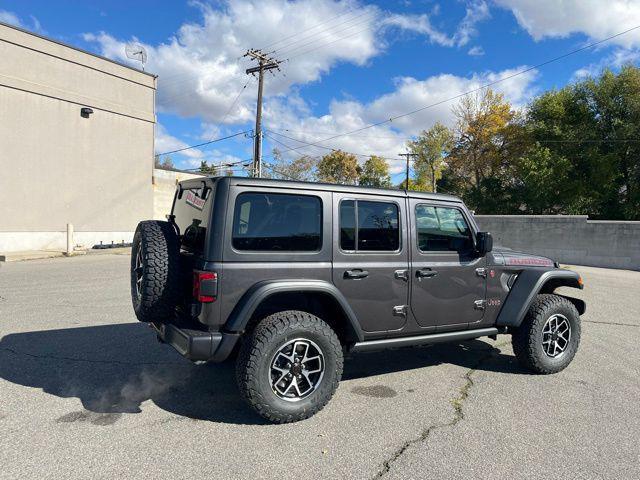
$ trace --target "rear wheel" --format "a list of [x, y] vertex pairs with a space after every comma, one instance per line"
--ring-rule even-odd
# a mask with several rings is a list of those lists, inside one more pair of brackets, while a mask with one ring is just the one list
[[243, 342], [237, 362], [237, 381], [241, 395], [258, 414], [275, 423], [288, 423], [308, 418], [322, 409], [334, 394], [342, 374], [343, 362], [342, 348], [336, 333], [323, 321], [310, 313], [299, 311], [282, 311], [269, 316], [261, 321]]
[[131, 261], [131, 293], [134, 310], [138, 319], [144, 322], [172, 320], [180, 295], [180, 246], [178, 236], [172, 224], [161, 221], [143, 221], [138, 224], [133, 241]]
[[575, 307], [570, 301], [563, 297], [551, 294], [541, 294], [536, 297], [520, 327], [513, 333], [512, 340], [514, 352], [520, 364], [535, 373], [544, 374], [556, 373], [567, 367], [573, 359], [579, 346], [581, 332], [579, 315]]

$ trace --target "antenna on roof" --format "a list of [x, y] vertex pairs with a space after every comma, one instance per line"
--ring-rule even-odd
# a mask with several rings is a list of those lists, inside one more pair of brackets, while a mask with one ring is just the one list
[[135, 43], [130, 43], [126, 45], [125, 50], [126, 56], [130, 59], [136, 60], [140, 62], [142, 66], [142, 70], [144, 71], [144, 67], [147, 60], [147, 53], [145, 48], [141, 44]]

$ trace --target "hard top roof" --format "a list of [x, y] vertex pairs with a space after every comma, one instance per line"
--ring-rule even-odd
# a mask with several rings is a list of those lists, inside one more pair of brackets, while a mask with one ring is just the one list
[[180, 184], [186, 186], [201, 184], [205, 178], [214, 182], [228, 182], [229, 185], [263, 187], [285, 189], [296, 189], [314, 191], [326, 191], [346, 193], [351, 193], [404, 197], [462, 203], [460, 198], [452, 195], [427, 192], [407, 191], [399, 189], [392, 189], [345, 185], [325, 183], [282, 180], [247, 177], [235, 177], [231, 176], [219, 177], [210, 176], [197, 179], [192, 179], [181, 181]]

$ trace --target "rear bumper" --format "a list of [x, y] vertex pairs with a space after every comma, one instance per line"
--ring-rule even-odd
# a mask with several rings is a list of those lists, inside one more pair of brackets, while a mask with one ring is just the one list
[[154, 323], [151, 324], [157, 333], [160, 340], [170, 345], [179, 353], [186, 358], [194, 362], [221, 362], [228, 358], [236, 344], [239, 338], [239, 334], [222, 332], [209, 332], [184, 328], [180, 328], [172, 324]]

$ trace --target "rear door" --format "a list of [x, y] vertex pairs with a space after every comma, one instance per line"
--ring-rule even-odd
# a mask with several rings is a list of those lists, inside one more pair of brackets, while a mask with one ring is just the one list
[[405, 324], [408, 299], [408, 260], [406, 202], [405, 198], [358, 195], [334, 193], [333, 212], [334, 224], [333, 281], [337, 288], [343, 293], [357, 317], [364, 332], [381, 332], [401, 329]]
[[436, 326], [443, 329], [465, 329], [471, 323], [480, 321], [484, 313], [484, 303], [486, 292], [486, 282], [485, 257], [480, 258], [475, 254], [473, 231], [465, 212], [461, 207], [415, 199], [410, 199], [409, 204], [413, 226], [411, 234], [412, 252], [411, 279], [411, 310], [418, 324], [423, 327]]

